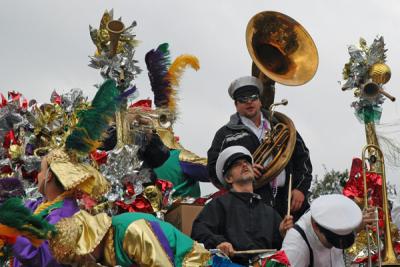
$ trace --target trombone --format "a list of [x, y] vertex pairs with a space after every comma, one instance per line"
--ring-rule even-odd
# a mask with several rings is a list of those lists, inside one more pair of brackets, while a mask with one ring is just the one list
[[[387, 191], [384, 157], [381, 149], [376, 145], [369, 144], [364, 147], [362, 151], [362, 161], [363, 166], [362, 171], [364, 187], [364, 209], [368, 208], [368, 191], [366, 175], [367, 170], [374, 173], [381, 175], [382, 183], [382, 208], [384, 215], [384, 251], [382, 256], [381, 254], [381, 243], [379, 227], [379, 222], [378, 210], [375, 208], [375, 214], [376, 226], [378, 262], [378, 266], [400, 266], [400, 262], [398, 261], [394, 250], [390, 224]], [[368, 249], [368, 266], [372, 267], [371, 242], [368, 226], [366, 226]]]

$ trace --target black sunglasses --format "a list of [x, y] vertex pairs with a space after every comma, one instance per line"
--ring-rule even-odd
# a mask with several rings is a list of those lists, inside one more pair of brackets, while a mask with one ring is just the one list
[[239, 97], [236, 99], [239, 103], [243, 104], [248, 102], [252, 102], [258, 100], [259, 98], [259, 97], [256, 93], [255, 95], [247, 96]]

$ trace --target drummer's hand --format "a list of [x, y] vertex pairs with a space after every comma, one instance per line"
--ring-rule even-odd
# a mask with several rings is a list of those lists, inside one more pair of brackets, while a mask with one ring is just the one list
[[253, 164], [253, 170], [255, 175], [255, 179], [259, 179], [263, 174], [264, 170], [264, 167], [262, 165], [258, 164]]
[[363, 216], [362, 221], [360, 225], [357, 229], [357, 232], [361, 231], [361, 230], [365, 229], [366, 224], [367, 225], [371, 226], [374, 222], [375, 224], [375, 207], [370, 207], [368, 208], [363, 210]]
[[231, 243], [227, 242], [224, 242], [220, 243], [217, 247], [218, 250], [219, 248], [222, 252], [230, 257], [234, 256], [234, 249]]
[[283, 238], [285, 236], [287, 231], [291, 228], [292, 228], [294, 224], [293, 223], [293, 216], [287, 214], [281, 222], [279, 228], [280, 233]]
[[301, 208], [305, 198], [304, 194], [301, 191], [297, 189], [293, 189], [292, 191], [291, 204], [291, 211], [294, 212], [298, 211]]

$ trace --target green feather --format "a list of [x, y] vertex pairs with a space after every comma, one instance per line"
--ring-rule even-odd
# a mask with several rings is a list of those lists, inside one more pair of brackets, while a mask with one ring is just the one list
[[108, 127], [110, 122], [113, 118], [116, 111], [119, 105], [118, 98], [119, 93], [114, 80], [107, 80], [102, 85], [96, 94], [89, 108], [80, 112], [78, 116], [79, 121], [72, 133], [67, 137], [66, 144], [66, 148], [78, 151], [84, 153], [89, 153], [101, 145], [100, 140], [103, 134]]
[[48, 233], [56, 231], [54, 225], [50, 224], [43, 218], [39, 216], [33, 215], [31, 211], [23, 205], [21, 198], [8, 198], [0, 207], [0, 224], [2, 224], [16, 229], [20, 231], [26, 231], [32, 234], [36, 237], [40, 239], [47, 239]]
[[157, 49], [158, 50], [162, 51], [164, 54], [168, 54], [169, 56], [169, 45], [168, 43], [164, 43], [160, 45], [159, 45]]

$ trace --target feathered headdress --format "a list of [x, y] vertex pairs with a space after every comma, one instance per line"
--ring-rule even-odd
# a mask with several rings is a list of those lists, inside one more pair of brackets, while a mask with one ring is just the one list
[[54, 225], [50, 224], [43, 218], [39, 216], [33, 215], [31, 211], [23, 205], [22, 200], [18, 198], [8, 198], [0, 207], [0, 237], [7, 239], [14, 239], [20, 235], [24, 236], [31, 240], [32, 244], [39, 246], [43, 240], [47, 239], [51, 233], [54, 233], [55, 229]]
[[78, 119], [79, 121], [72, 133], [67, 137], [66, 144], [66, 149], [75, 151], [75, 152], [87, 154], [99, 147], [101, 144], [100, 139], [101, 141], [102, 136], [108, 127], [119, 105], [119, 93], [114, 80], [106, 80], [101, 86], [94, 98], [89, 108], [81, 111], [78, 114]]
[[154, 102], [157, 108], [165, 108], [175, 115], [177, 114], [177, 102], [178, 98], [177, 93], [177, 89], [179, 86], [179, 82], [184, 70], [189, 66], [196, 70], [199, 70], [199, 60], [194, 56], [185, 54], [177, 57], [171, 65], [170, 62], [170, 55], [167, 43], [162, 43], [155, 51], [154, 49], [148, 52], [145, 57], [146, 64], [148, 69], [151, 86], [154, 93]]
[[80, 163], [77, 159], [76, 155], [86, 156], [101, 145], [101, 140], [120, 103], [122, 98], [114, 80], [107, 80], [100, 87], [89, 107], [78, 112], [77, 117], [78, 121], [66, 139], [65, 145], [64, 149], [53, 149], [47, 156], [47, 161], [50, 168], [57, 177], [65, 190], [71, 190], [76, 189], [87, 194], [96, 199], [100, 197], [109, 190], [110, 184], [100, 172], [88, 164]]

